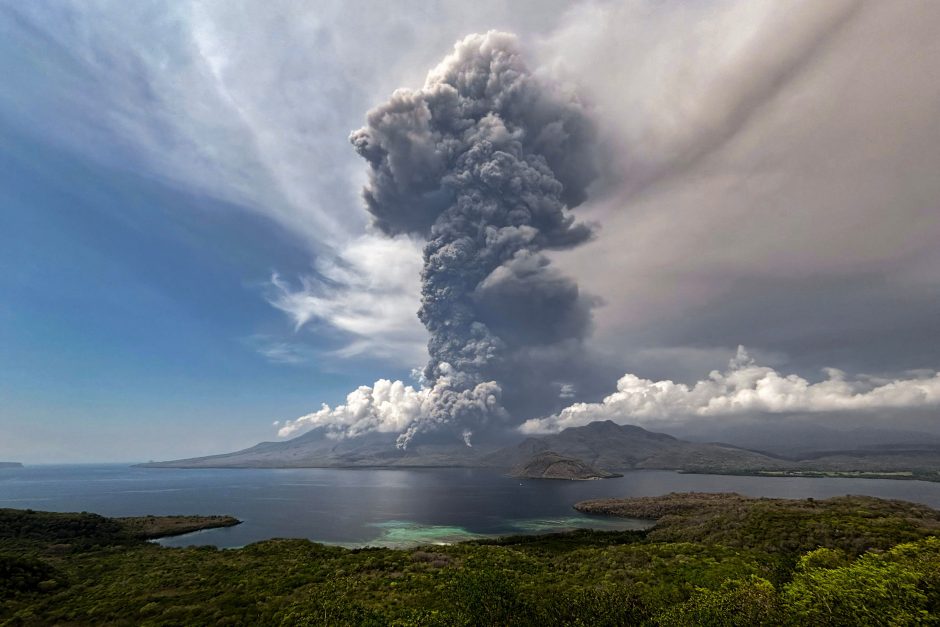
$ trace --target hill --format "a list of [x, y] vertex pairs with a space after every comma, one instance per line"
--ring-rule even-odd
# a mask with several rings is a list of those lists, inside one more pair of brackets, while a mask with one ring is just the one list
[[551, 451], [546, 451], [535, 455], [525, 462], [513, 468], [510, 473], [512, 477], [525, 478], [573, 480], [590, 480], [616, 477], [621, 475], [589, 466], [579, 459], [563, 456]]
[[687, 442], [665, 434], [652, 432], [633, 425], [618, 425], [611, 421], [597, 421], [582, 427], [568, 428], [557, 434], [529, 438], [514, 447], [506, 447], [485, 457], [484, 461], [489, 465], [500, 467], [511, 467], [522, 463], [533, 455], [547, 451], [578, 459], [591, 466], [613, 470], [640, 469], [676, 469], [692, 472], [740, 472], [783, 469], [791, 465], [786, 461], [748, 450], [726, 445]]

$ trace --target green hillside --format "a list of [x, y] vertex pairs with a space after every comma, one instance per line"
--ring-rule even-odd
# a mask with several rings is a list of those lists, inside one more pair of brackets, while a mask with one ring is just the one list
[[928, 624], [940, 621], [940, 540], [932, 535], [940, 528], [940, 512], [919, 505], [861, 497], [795, 501], [745, 498], [734, 495], [671, 495], [659, 498], [633, 499], [578, 505], [596, 512], [657, 518], [659, 522], [647, 531], [607, 532], [584, 531], [544, 536], [525, 536], [406, 550], [337, 548], [300, 540], [270, 540], [234, 550], [164, 548], [145, 541], [138, 525], [88, 514], [55, 514], [0, 510], [0, 625], [577, 625]]

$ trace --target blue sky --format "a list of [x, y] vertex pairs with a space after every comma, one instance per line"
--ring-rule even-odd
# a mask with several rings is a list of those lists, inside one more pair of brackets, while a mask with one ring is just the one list
[[[227, 451], [278, 437], [276, 426], [331, 405], [319, 417], [290, 423], [293, 430], [353, 420], [335, 405], [355, 389], [367, 422], [380, 424], [376, 380], [399, 379], [423, 393], [410, 373], [425, 363], [427, 334], [417, 320], [421, 240], [386, 237], [372, 229], [360, 197], [367, 170], [347, 138], [398, 87], [420, 88], [427, 74], [464, 35], [495, 29], [513, 32], [536, 75], [582, 97], [599, 127], [597, 149], [605, 166], [577, 214], [599, 226], [592, 242], [552, 257], [553, 264], [596, 301], [585, 350], [599, 367], [588, 385], [560, 383], [563, 399], [591, 401], [583, 414], [564, 413], [526, 424], [556, 428], [599, 416], [664, 428], [684, 419], [703, 397], [721, 404], [764, 383], [780, 394], [754, 410], [780, 420], [786, 406], [827, 413], [851, 396], [854, 408], [896, 423], [908, 409], [934, 412], [933, 382], [940, 359], [940, 203], [939, 42], [940, 5], [799, 0], [791, 5], [747, 0], [701, 2], [630, 0], [441, 3], [120, 1], [0, 2], [0, 459], [34, 462], [162, 459]], [[705, 397], [679, 395], [647, 415], [633, 403], [653, 391], [698, 383]], [[887, 400], [879, 389], [886, 381], [905, 393]], [[401, 415], [393, 401], [385, 405], [398, 425]], [[716, 388], [712, 370], [728, 375]], [[781, 391], [778, 379], [801, 389]]]
[[[385, 44], [413, 36], [447, 12], [440, 7], [395, 21], [373, 12], [367, 23], [342, 3], [321, 4], [316, 12], [291, 3], [244, 5], [239, 12], [219, 3], [62, 3], [47, 5], [0, 2], [0, 64], [5, 84], [0, 97], [0, 327], [0, 458], [40, 462], [166, 458], [224, 451], [277, 437], [271, 422], [296, 417], [325, 402], [335, 403], [360, 384], [384, 377], [410, 379], [412, 369], [422, 365], [424, 336], [416, 317], [418, 244], [389, 245], [362, 239], [367, 221], [357, 195], [364, 176], [346, 137], [361, 122], [374, 92], [388, 91], [406, 74], [421, 80], [426, 63], [369, 82], [381, 72], [382, 48], [349, 55], [355, 39]], [[464, 33], [459, 22], [436, 35], [442, 45], [422, 51], [429, 63]], [[350, 266], [343, 252], [375, 248], [380, 255], [358, 254]], [[327, 300], [310, 305], [307, 285]]]
[[0, 289], [4, 295], [0, 307], [0, 395], [4, 399], [0, 420], [7, 435], [2, 444], [4, 456], [31, 459], [136, 459], [149, 447], [153, 455], [221, 450], [272, 437], [270, 421], [299, 414], [324, 399], [340, 397], [371, 369], [368, 363], [318, 365], [314, 359], [284, 364], [261, 353], [281, 341], [301, 345], [312, 351], [329, 349], [337, 341], [314, 333], [296, 332], [289, 320], [262, 297], [272, 269], [288, 272], [309, 267], [310, 256], [303, 243], [272, 222], [236, 206], [178, 189], [134, 173], [112, 169], [4, 128], [0, 194]]

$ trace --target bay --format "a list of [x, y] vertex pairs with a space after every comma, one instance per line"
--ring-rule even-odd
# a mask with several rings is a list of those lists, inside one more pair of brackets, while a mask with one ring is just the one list
[[584, 516], [571, 508], [574, 503], [588, 498], [646, 496], [688, 491], [735, 492], [751, 496], [821, 499], [850, 493], [919, 502], [940, 509], [940, 483], [902, 480], [726, 476], [681, 474], [669, 471], [630, 471], [620, 478], [583, 482], [522, 480], [484, 469], [154, 469], [114, 465], [42, 465], [0, 470], [0, 507], [56, 511], [88, 511], [110, 516], [193, 514], [231, 514], [245, 522], [237, 527], [209, 530], [159, 541], [168, 546], [206, 544], [229, 548], [276, 537], [302, 538], [346, 546], [386, 546], [403, 547], [519, 533], [537, 533], [577, 528], [614, 529], [642, 528], [647, 522]]

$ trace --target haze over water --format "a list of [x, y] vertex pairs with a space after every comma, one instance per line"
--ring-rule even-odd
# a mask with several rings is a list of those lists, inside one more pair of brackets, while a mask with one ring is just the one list
[[581, 482], [520, 480], [482, 469], [147, 469], [116, 465], [49, 466], [0, 469], [0, 507], [61, 511], [88, 511], [110, 516], [190, 514], [230, 514], [245, 522], [237, 527], [206, 531], [161, 541], [170, 546], [209, 544], [221, 547], [235, 547], [275, 537], [307, 538], [314, 541], [352, 546], [376, 545], [403, 546], [465, 540], [485, 536], [544, 532], [583, 527], [618, 529], [643, 527], [643, 522], [583, 516], [571, 508], [574, 503], [588, 498], [657, 495], [678, 491], [732, 491], [751, 496], [818, 499], [847, 494], [860, 494], [917, 502], [940, 508], [940, 483], [898, 480], [785, 478], [680, 474], [668, 471], [633, 471], [618, 479]]

